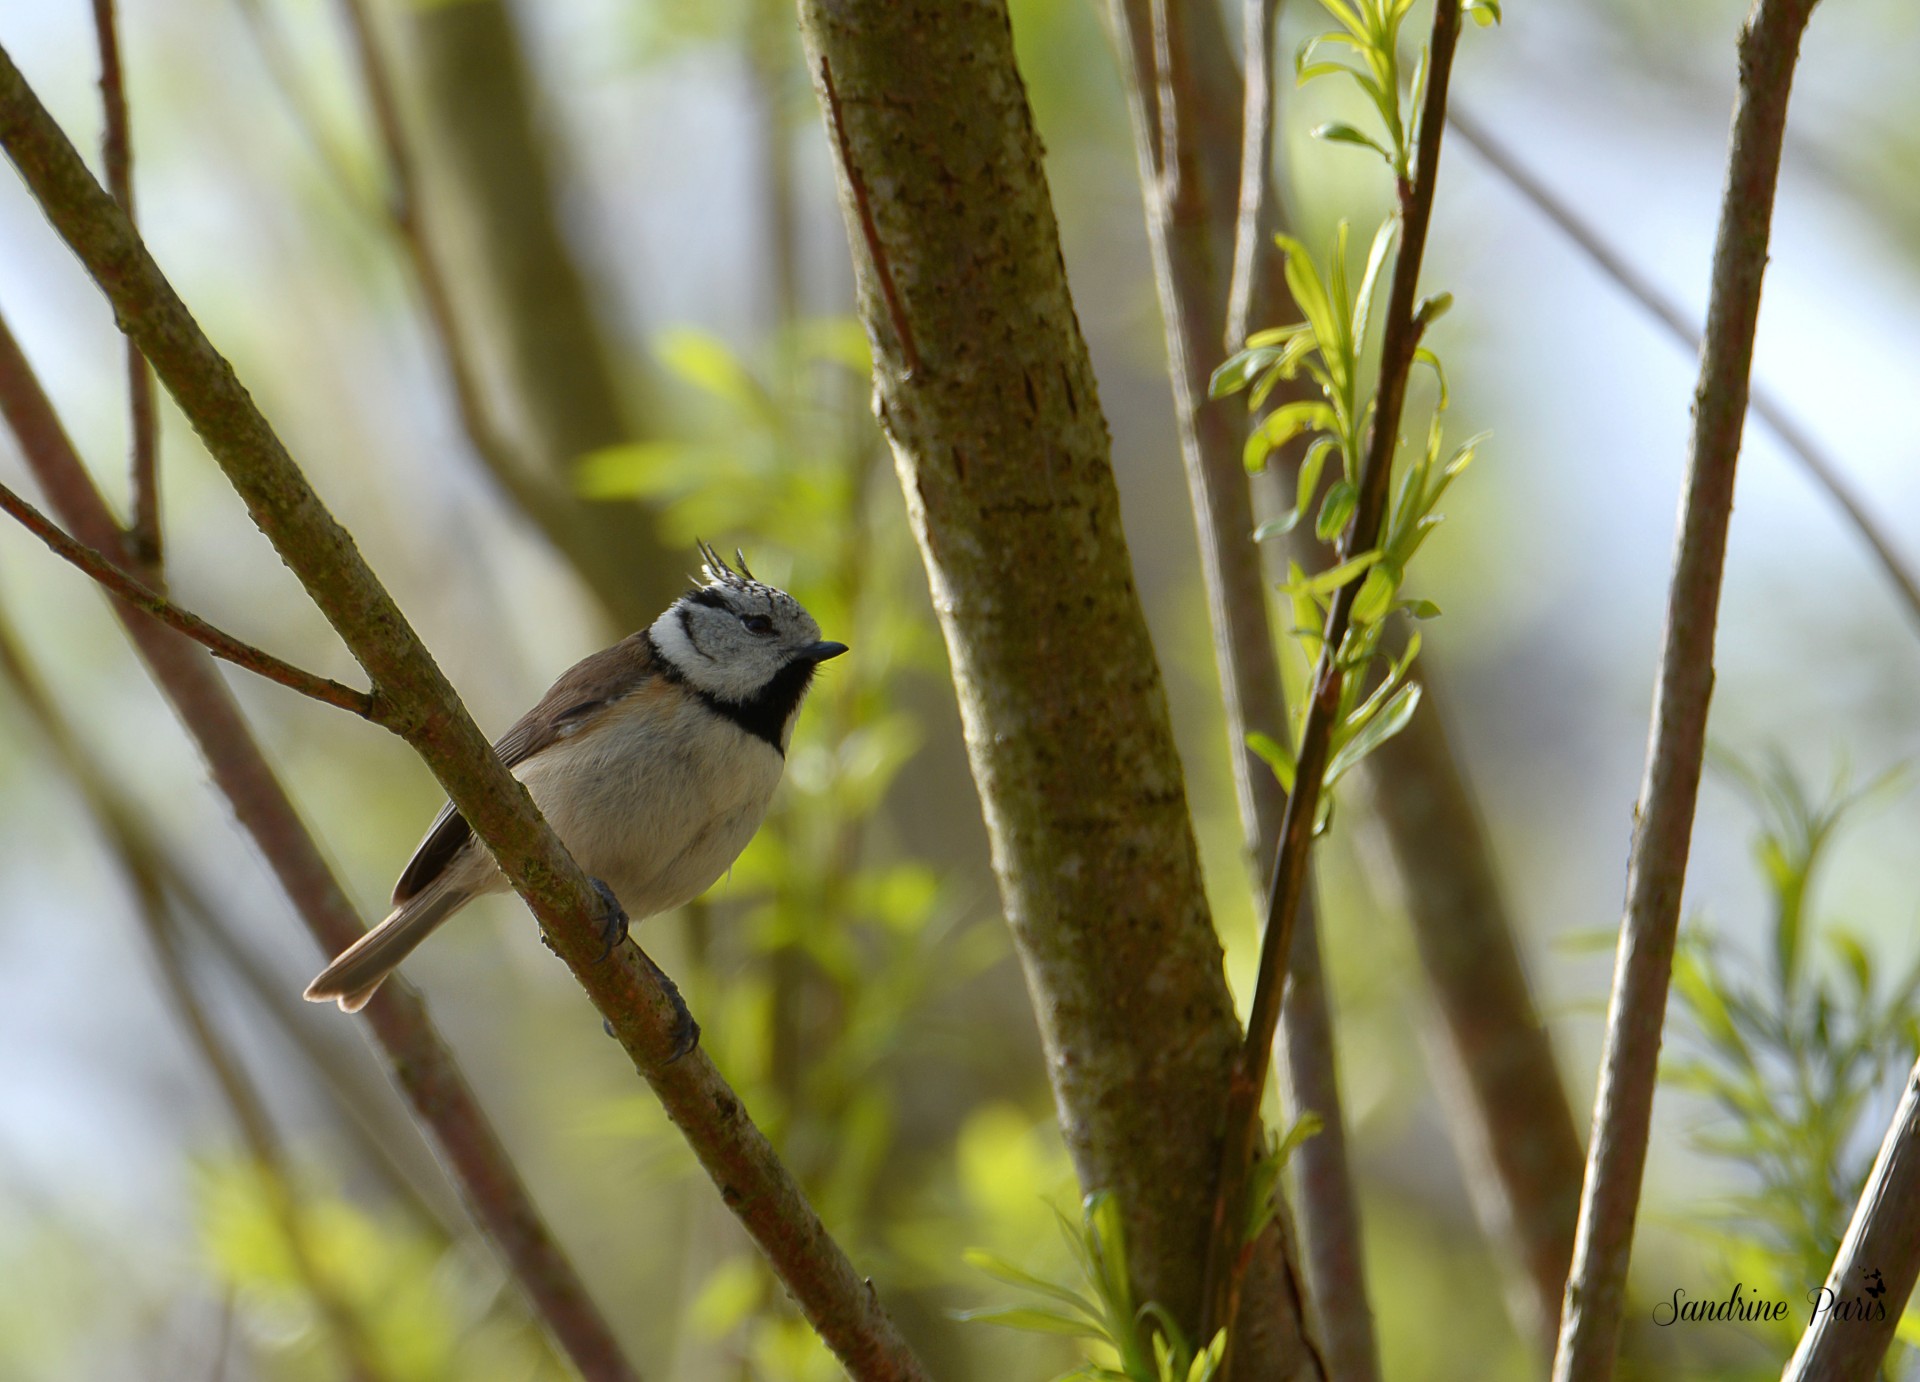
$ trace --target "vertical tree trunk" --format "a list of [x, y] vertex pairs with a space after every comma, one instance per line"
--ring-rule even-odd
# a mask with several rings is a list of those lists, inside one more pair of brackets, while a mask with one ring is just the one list
[[[1095, 381], [1067, 288], [1055, 221], [1003, 4], [886, 0], [801, 0], [801, 24], [840, 164], [842, 196], [876, 368], [876, 408], [891, 443], [947, 643], [1002, 896], [1033, 997], [1063, 1127], [1083, 1185], [1112, 1190], [1125, 1213], [1136, 1289], [1188, 1325], [1196, 1320], [1218, 1126], [1239, 1035], [1205, 898], [1159, 671], [1133, 580]], [[1249, 1312], [1270, 1326], [1245, 1346], [1246, 1375], [1283, 1380], [1309, 1369], [1295, 1294], [1275, 1271], [1276, 1235]]]

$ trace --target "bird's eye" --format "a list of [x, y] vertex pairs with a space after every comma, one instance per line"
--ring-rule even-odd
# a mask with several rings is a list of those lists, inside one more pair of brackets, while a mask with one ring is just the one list
[[770, 635], [775, 631], [772, 619], [768, 616], [760, 614], [741, 615], [741, 621], [744, 627], [750, 632], [757, 635]]

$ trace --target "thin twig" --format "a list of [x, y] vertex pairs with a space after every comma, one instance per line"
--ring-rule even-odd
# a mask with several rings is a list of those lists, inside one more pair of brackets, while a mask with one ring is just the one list
[[1268, 285], [1261, 281], [1273, 264], [1272, 241], [1280, 226], [1272, 173], [1275, 94], [1273, 79], [1273, 52], [1279, 0], [1244, 0], [1244, 68], [1241, 173], [1234, 230], [1234, 246], [1226, 322], [1225, 350], [1232, 352], [1241, 349], [1250, 330], [1254, 304], [1263, 300]]
[[[127, 535], [132, 552], [150, 577], [157, 578], [164, 562], [158, 490], [158, 417], [151, 370], [137, 348], [127, 342], [126, 359], [129, 414], [131, 514]], [[102, 151], [106, 185], [130, 220], [135, 220], [130, 122], [113, 0], [93, 0], [92, 7], [101, 67], [99, 82], [103, 111]]]
[[[1410, 924], [1454, 1059], [1442, 1068], [1464, 1076], [1462, 1097], [1443, 1101], [1480, 1219], [1490, 1239], [1508, 1245], [1518, 1287], [1506, 1294], [1517, 1327], [1551, 1354], [1576, 1221], [1584, 1150], [1547, 1030], [1538, 1015], [1476, 806], [1446, 737], [1443, 699], [1430, 671], [1422, 677], [1423, 707], [1408, 727], [1361, 763], [1357, 772], [1394, 861]], [[1285, 221], [1271, 174], [1273, 110], [1252, 88], [1270, 79], [1276, 0], [1245, 0], [1243, 156], [1226, 345], [1237, 351], [1257, 322], [1296, 321], [1274, 237]], [[1298, 1014], [1323, 986], [1314, 934], [1315, 896], [1310, 877], [1302, 897], [1282, 1014], [1288, 1092], [1295, 1108], [1338, 1108], [1331, 1053], [1314, 1060], [1313, 1025]], [[1322, 1161], [1345, 1168], [1324, 1145], [1343, 1131], [1333, 1122], [1294, 1153], [1309, 1278], [1317, 1282], [1335, 1275], [1316, 1255], [1358, 1235], [1316, 1232], [1316, 1215], [1338, 1212], [1343, 1199], [1333, 1190], [1316, 1193], [1316, 1182], [1331, 1178]], [[1303, 438], [1268, 468], [1290, 504]], [[1317, 397], [1310, 379], [1281, 382], [1266, 407]], [[1309, 571], [1325, 568], [1328, 550], [1297, 535], [1290, 547]], [[1330, 1354], [1339, 1351], [1339, 1333], [1359, 1329], [1350, 1310], [1335, 1308], [1325, 1329]]]
[[[1891, 1346], [1920, 1275], [1920, 1064], [1915, 1065], [1823, 1288], [1827, 1307], [1816, 1313], [1782, 1376], [1782, 1382], [1871, 1382]], [[1844, 1298], [1851, 1308], [1836, 1309]]]
[[[533, 1312], [588, 1382], [631, 1382], [637, 1376], [536, 1207], [510, 1158], [411, 985], [390, 980], [366, 1011], [395, 1081], [436, 1143], [478, 1224], [496, 1244]], [[337, 953], [362, 935], [365, 926], [263, 755], [222, 676], [193, 643], [129, 606], [113, 606], [128, 635], [208, 763], [213, 777], [325, 954]], [[126, 569], [134, 569], [123, 535], [26, 360], [0, 319], [0, 405], [31, 471], [70, 529]], [[0, 76], [15, 72], [0, 49]], [[16, 126], [0, 112], [0, 128], [11, 134]], [[69, 166], [84, 170], [68, 145]]]
[[[1242, 1056], [1230, 1091], [1212, 1219], [1203, 1335], [1230, 1322], [1238, 1288], [1235, 1247], [1245, 1220], [1244, 1196], [1259, 1126], [1259, 1108], [1267, 1077], [1324, 776], [1344, 677], [1338, 658], [1361, 582], [1359, 577], [1337, 590], [1330, 609], [1298, 755], [1295, 790], [1288, 796], [1270, 888], [1258, 979]], [[1376, 547], [1385, 520], [1390, 477], [1407, 381], [1422, 328], [1414, 301], [1432, 208], [1452, 62], [1459, 31], [1459, 5], [1436, 4], [1428, 52], [1428, 78], [1419, 119], [1412, 177], [1400, 185], [1401, 244], [1394, 270], [1386, 312], [1374, 418], [1359, 480], [1359, 497], [1341, 553], [1343, 560]]]
[[547, 942], [572, 971], [821, 1337], [857, 1379], [913, 1379], [926, 1372], [705, 1053], [678, 1058], [677, 1015], [658, 970], [631, 944], [606, 957], [601, 940], [605, 904], [533, 805], [526, 789], [500, 762], [432, 657], [344, 529], [328, 512], [226, 361], [214, 348], [123, 215], [100, 188], [4, 51], [0, 49], [0, 139], [45, 214], [107, 295], [123, 328], [138, 343], [258, 524], [394, 708], [394, 720], [535, 913]]
[[[1219, 116], [1233, 113], [1233, 103], [1202, 99], [1197, 54], [1208, 50], [1187, 31], [1197, 21], [1190, 7], [1135, 1], [1112, 10], [1132, 78], [1129, 85], [1149, 231], [1161, 296], [1177, 422], [1195, 517], [1247, 861], [1258, 898], [1279, 836], [1286, 794], [1247, 745], [1250, 732], [1286, 738], [1289, 724], [1258, 551], [1250, 541], [1254, 506], [1241, 458], [1242, 414], [1206, 394], [1211, 369], [1244, 333], [1255, 286], [1246, 262], [1266, 263], [1247, 242], [1272, 237], [1272, 0], [1248, 0], [1238, 191], [1210, 180], [1204, 149], [1235, 138]], [[1320, 1116], [1323, 1130], [1302, 1147], [1294, 1162], [1304, 1280], [1289, 1283], [1295, 1295], [1315, 1302], [1319, 1347], [1309, 1324], [1301, 1340], [1326, 1374], [1360, 1382], [1378, 1375], [1378, 1356], [1365, 1277], [1358, 1208], [1348, 1156], [1314, 900], [1308, 895], [1296, 930], [1291, 965], [1298, 978], [1283, 1008], [1288, 1091], [1294, 1107]], [[1222, 319], [1215, 248], [1230, 227], [1237, 251], [1227, 317]], [[1221, 50], [1216, 82], [1232, 75]]]
[[231, 636], [129, 576], [104, 555], [73, 539], [7, 486], [0, 483], [0, 510], [12, 516], [57, 554], [120, 599], [202, 644], [217, 656], [311, 698], [379, 723], [383, 722], [376, 697], [305, 670]]
[[[1476, 118], [1456, 108], [1449, 111], [1449, 125], [1486, 163], [1569, 238], [1604, 275], [1642, 307], [1696, 358], [1701, 346], [1701, 328], [1677, 304], [1533, 173]], [[1920, 576], [1904, 559], [1890, 536], [1851, 487], [1837, 461], [1793, 418], [1785, 403], [1762, 383], [1750, 381], [1748, 408], [1831, 498], [1867, 545], [1904, 603], [1910, 618], [1920, 624]]]
[[1706, 735], [1719, 596], [1790, 89], [1801, 37], [1816, 0], [1756, 0], [1739, 37], [1739, 81], [1679, 527], [1647, 762], [1629, 862], [1627, 891], [1576, 1241], [1553, 1376], [1557, 1382], [1599, 1382], [1612, 1377], [1647, 1149], [1660, 1043]]
[[260, 0], [234, 0], [270, 86], [298, 137], [307, 147], [324, 182], [334, 190], [348, 209], [375, 222], [385, 219], [386, 211], [364, 186], [355, 161], [342, 146], [342, 141], [330, 132], [296, 57], [289, 51], [287, 41], [269, 7]]
[[[442, 357], [461, 420], [470, 441], [488, 467], [503, 482], [515, 476], [520, 484], [528, 484], [532, 468], [508, 439], [487, 402], [480, 381], [480, 372], [456, 313], [452, 292], [428, 234], [424, 197], [419, 182], [413, 150], [405, 130], [396, 92], [365, 0], [340, 0], [379, 142], [388, 164], [387, 214], [405, 252]], [[512, 486], [515, 499], [524, 503], [519, 486]]]
[[853, 154], [828, 58], [821, 56], [819, 67], [825, 103], [848, 186], [852, 191], [861, 228], [902, 354], [904, 365], [902, 377], [910, 380], [919, 373], [919, 356], [912, 332], [873, 213], [867, 185]]

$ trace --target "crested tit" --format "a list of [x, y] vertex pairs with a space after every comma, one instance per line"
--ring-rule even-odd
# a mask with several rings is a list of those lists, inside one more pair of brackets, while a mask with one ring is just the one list
[[[742, 559], [738, 574], [703, 543], [705, 584], [682, 596], [648, 628], [576, 664], [493, 746], [502, 763], [524, 782], [538, 807], [587, 874], [615, 897], [613, 940], [624, 934], [626, 918], [641, 919], [680, 906], [703, 892], [726, 871], [757, 830], [779, 781], [795, 718], [818, 664], [848, 651], [844, 644], [822, 640], [817, 624], [789, 594], [754, 580]], [[305, 998], [357, 1012], [391, 971], [443, 921], [480, 895], [506, 890], [508, 882], [462, 816], [447, 803], [394, 887], [394, 911], [329, 965], [306, 989]]]

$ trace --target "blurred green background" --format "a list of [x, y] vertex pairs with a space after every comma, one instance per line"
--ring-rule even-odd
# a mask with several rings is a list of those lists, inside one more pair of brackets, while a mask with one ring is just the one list
[[[671, 543], [736, 546], [852, 647], [811, 700], [774, 818], [705, 905], [648, 924], [643, 940], [685, 989], [712, 1052], [941, 1378], [1049, 1378], [1076, 1361], [1072, 1344], [952, 1320], [1009, 1292], [961, 1260], [975, 1246], [1051, 1278], [1069, 1273], [1052, 1211], [1075, 1200], [1021, 979], [1000, 920], [936, 624], [868, 396], [830, 163], [788, 9], [766, 1], [542, 0], [514, 5], [557, 175], [564, 232], [585, 273], [639, 442], [581, 458], [581, 486], [653, 504]], [[1446, 151], [1426, 282], [1457, 300], [1433, 338], [1449, 361], [1457, 431], [1493, 431], [1426, 557], [1423, 591], [1448, 612], [1426, 635], [1584, 1120], [1611, 957], [1585, 941], [1616, 924], [1658, 639], [1694, 365], [1462, 144]], [[490, 731], [503, 729], [563, 667], [612, 638], [568, 569], [474, 463], [379, 202], [384, 178], [337, 9], [322, 0], [123, 0], [141, 218], [154, 252]], [[163, 998], [124, 891], [81, 804], [10, 699], [0, 705], [0, 1378], [328, 1378], [336, 1368], [216, 1090]], [[646, 1375], [693, 1381], [837, 1376], [528, 919], [509, 897], [482, 903], [408, 964], [550, 1217]], [[1920, 24], [1899, 0], [1858, 0], [1817, 12], [1798, 80], [1755, 372], [1827, 446], [1890, 529], [1920, 552], [1920, 444], [1911, 405], [1920, 344]], [[1013, 0], [1082, 324], [1100, 372], [1135, 559], [1170, 689], [1214, 906], [1241, 1001], [1249, 995], [1255, 938], [1124, 104], [1103, 14], [1090, 0]], [[322, 1260], [394, 1379], [562, 1377], [345, 1016], [302, 1008], [305, 1052], [211, 950], [188, 955], [224, 1038], [269, 1096]], [[1504, 26], [1463, 44], [1454, 95], [1675, 299], [1701, 312], [1718, 195], [1740, 0], [1510, 4]], [[1322, 857], [1340, 1050], [1387, 1375], [1399, 1379], [1526, 1377], [1539, 1369], [1513, 1332], [1444, 1132], [1407, 931], [1338, 822]], [[1750, 428], [1723, 606], [1714, 738], [1737, 756], [1776, 748], [1816, 790], [1845, 762], [1861, 781], [1909, 758], [1920, 741], [1920, 634], [1832, 507], [1766, 432]], [[288, 999], [320, 960], [90, 587], [14, 526], [0, 524], [0, 605], [60, 701]], [[240, 674], [228, 675], [302, 809], [371, 919], [440, 797], [399, 741]], [[356, 670], [168, 404], [162, 409], [169, 580], [184, 605], [306, 666], [351, 681]], [[12, 176], [0, 177], [0, 302], [103, 484], [119, 495], [125, 428], [119, 341], [107, 311]], [[1720, 1117], [1709, 1100], [1675, 1089], [1662, 1095], [1635, 1272], [1647, 1299], [1722, 1293], [1734, 1278], [1712, 1212], [1755, 1181], [1693, 1142]], [[1893, 974], [1914, 960], [1913, 795], [1891, 791], [1835, 835], [1813, 898]], [[1751, 858], [1756, 816], [1723, 775], [1703, 794], [1687, 913], [1736, 957], [1770, 945], [1768, 880]], [[84, 150], [100, 131], [90, 13], [76, 1], [0, 8], [0, 40]], [[1282, 91], [1282, 156], [1300, 232], [1317, 247], [1341, 216], [1372, 224], [1382, 184], [1370, 160], [1305, 136], [1339, 97]], [[1662, 1340], [1665, 1376], [1777, 1369], [1780, 1341], [1724, 1330]], [[1322, 21], [1296, 2], [1282, 7], [1283, 58]], [[1877, 1087], [1861, 1116], [1869, 1152], [1892, 1101]], [[381, 8], [403, 80], [406, 15]], [[358, 1130], [315, 1070], [355, 1092]], [[0, 475], [25, 488], [8, 438]]]

